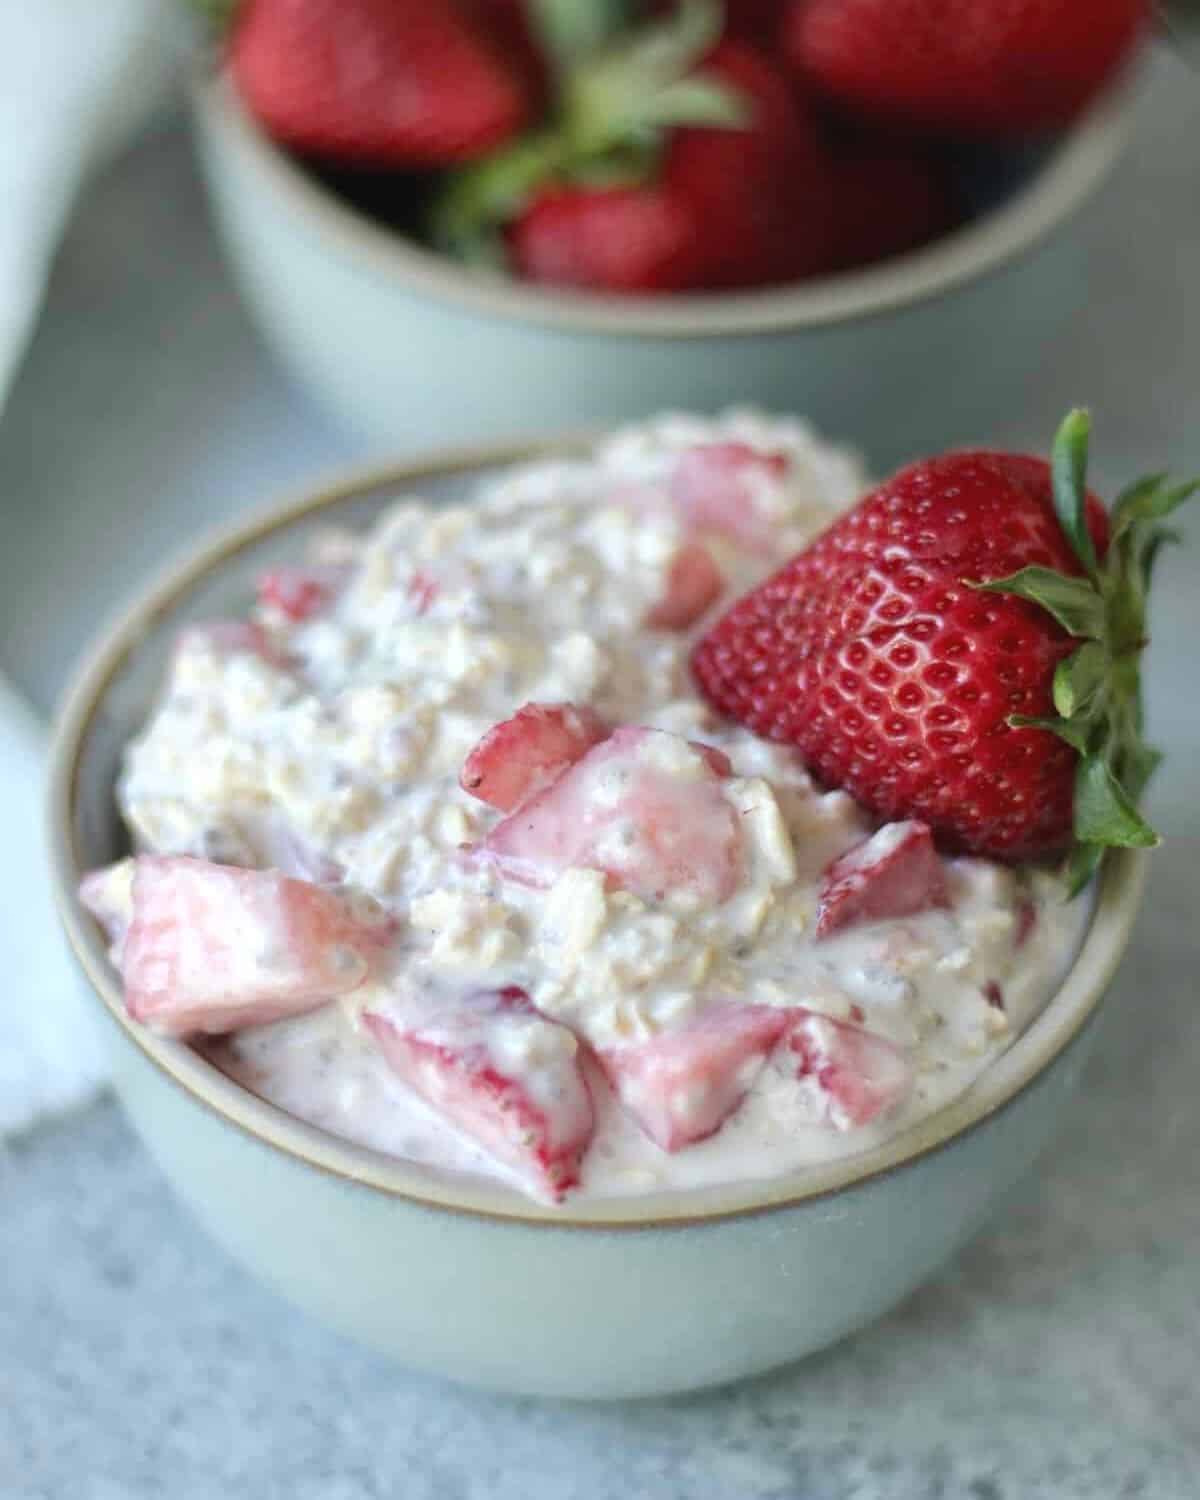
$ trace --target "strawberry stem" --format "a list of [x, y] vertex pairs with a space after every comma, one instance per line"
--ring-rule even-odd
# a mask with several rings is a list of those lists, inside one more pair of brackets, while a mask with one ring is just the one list
[[747, 110], [740, 94], [701, 70], [702, 60], [721, 35], [722, 7], [714, 0], [683, 0], [671, 15], [572, 59], [560, 78], [555, 116], [545, 130], [525, 137], [473, 165], [449, 174], [430, 211], [429, 232], [434, 245], [465, 260], [503, 259], [502, 228], [514, 220], [541, 189], [555, 182], [617, 182], [632, 187], [650, 181], [656, 172], [662, 144], [669, 131], [686, 125], [736, 129], [747, 124]]

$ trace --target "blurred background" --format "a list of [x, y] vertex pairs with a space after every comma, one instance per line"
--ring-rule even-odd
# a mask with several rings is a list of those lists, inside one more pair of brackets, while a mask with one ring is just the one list
[[[1174, 835], [1156, 865], [1150, 908], [1084, 1099], [1039, 1181], [1022, 1189], [1009, 1218], [909, 1305], [848, 1347], [748, 1389], [627, 1410], [557, 1409], [446, 1390], [396, 1372], [293, 1317], [197, 1238], [106, 1099], [88, 1103], [102, 1074], [41, 887], [37, 802], [43, 732], [70, 670], [102, 621], [164, 560], [236, 514], [350, 466], [425, 448], [582, 428], [668, 406], [758, 402], [812, 416], [831, 436], [858, 444], [879, 471], [940, 446], [981, 443], [1043, 450], [1068, 405], [1093, 408], [1095, 481], [1105, 494], [1144, 471], [1200, 472], [1200, 307], [1193, 290], [1200, 239], [1200, 91], [1187, 21], [1104, 0], [1026, 8], [1072, 15], [1074, 29], [1046, 36], [1068, 61], [1001, 90], [995, 60], [958, 56], [955, 88], [864, 63], [889, 36], [839, 32], [836, 0], [720, 7], [541, 4], [302, 3], [190, 6], [165, 0], [0, 0], [0, 817], [10, 836], [0, 906], [13, 1000], [0, 996], [0, 1432], [0, 1496], [375, 1496], [462, 1496], [755, 1496], [1195, 1496], [1200, 1131], [1191, 1108], [1200, 1031], [1182, 1002], [1194, 997], [1200, 700], [1192, 684], [1200, 521], [1162, 566], [1149, 688], [1154, 739], [1172, 752], [1150, 795], [1152, 817]], [[351, 78], [311, 65], [298, 37], [390, 9], [377, 50]], [[411, 115], [381, 104], [391, 72], [416, 60]], [[30, 992], [45, 998], [36, 1027], [16, 1011]]]

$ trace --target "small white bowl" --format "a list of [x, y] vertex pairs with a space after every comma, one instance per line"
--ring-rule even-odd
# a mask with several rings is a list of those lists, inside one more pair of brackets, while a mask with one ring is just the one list
[[393, 451], [472, 439], [504, 439], [630, 419], [655, 408], [713, 411], [736, 401], [803, 412], [828, 433], [853, 432], [880, 465], [963, 441], [991, 428], [995, 410], [1016, 409], [1031, 363], [1087, 301], [1076, 245], [1065, 235], [1028, 256], [1092, 194], [1117, 157], [1130, 111], [1130, 83], [1104, 98], [999, 206], [930, 246], [867, 269], [787, 287], [730, 294], [620, 297], [538, 288], [461, 267], [357, 211], [281, 151], [246, 112], [226, 78], [199, 81], [193, 104], [202, 163], [233, 269], [262, 332], [288, 368], [350, 428]]
[[543, 1207], [500, 1185], [486, 1185], [359, 1148], [298, 1121], [243, 1090], [187, 1046], [146, 1032], [127, 1018], [101, 933], [75, 898], [81, 873], [118, 857], [126, 847], [113, 795], [121, 748], [146, 719], [174, 637], [185, 622], [245, 608], [258, 570], [297, 554], [308, 531], [329, 523], [362, 525], [400, 490], [456, 499], [486, 470], [530, 454], [511, 451], [448, 456], [367, 475], [273, 510], [204, 544], [152, 586], [106, 631], [69, 692], [58, 726], [51, 778], [50, 841], [57, 892], [69, 940], [105, 1014], [118, 1091], [130, 1118], [179, 1192], [214, 1236], [271, 1286], [320, 1318], [413, 1366], [504, 1390], [589, 1398], [644, 1396], [721, 1383], [791, 1361], [863, 1326], [906, 1295], [970, 1237], [1044, 1144], [1076, 1084], [1092, 1041], [1090, 1024], [1129, 937], [1141, 895], [1143, 860], [1123, 853], [1107, 861], [1090, 930], [1071, 972], [1043, 1014], [960, 1099], [889, 1142], [858, 1156], [767, 1182]]

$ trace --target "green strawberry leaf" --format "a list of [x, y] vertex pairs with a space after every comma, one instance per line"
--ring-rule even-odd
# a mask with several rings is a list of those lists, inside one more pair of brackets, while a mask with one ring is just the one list
[[1045, 608], [1068, 633], [1079, 637], [1101, 639], [1105, 629], [1105, 608], [1103, 598], [1089, 581], [1062, 574], [1052, 569], [1035, 565], [1024, 568], [1005, 578], [983, 582], [972, 582], [968, 585], [979, 590], [1015, 595]]
[[684, 125], [732, 128], [743, 128], [750, 122], [750, 114], [743, 99], [726, 85], [701, 73], [680, 80], [648, 98], [639, 112], [639, 121], [642, 126], [655, 128], [662, 126], [678, 127]]
[[630, 23], [632, 8], [628, 0], [527, 0], [534, 31], [542, 50], [550, 59], [557, 73], [565, 73], [608, 43]]
[[1078, 559], [1091, 577], [1097, 577], [1097, 558], [1086, 515], [1086, 474], [1091, 423], [1090, 416], [1085, 410], [1078, 408], [1071, 411], [1062, 422], [1054, 439], [1051, 463], [1054, 505], [1057, 516]]
[[1145, 821], [1102, 757], [1097, 755], [1085, 755], [1078, 766], [1075, 783], [1075, 830], [1077, 838], [1081, 843], [1125, 847], [1155, 847], [1160, 841], [1159, 836]]
[[1096, 844], [1076, 844], [1071, 852], [1066, 863], [1068, 899], [1074, 899], [1087, 887], [1102, 861], [1105, 850], [1104, 846]]
[[660, 21], [625, 36], [572, 71], [563, 84], [563, 129], [577, 150], [590, 153], [605, 150], [652, 130], [690, 124], [741, 126], [747, 122], [738, 94], [720, 84], [694, 76], [694, 71], [720, 36], [722, 9], [711, 0], [682, 0], [676, 11]]
[[1154, 475], [1142, 480], [1127, 488], [1118, 498], [1114, 505], [1112, 515], [1112, 534], [1115, 542], [1134, 525], [1143, 521], [1156, 521], [1164, 519], [1200, 489], [1200, 480], [1170, 487], [1166, 475]]
[[1111, 541], [1116, 542], [1134, 522], [1145, 514], [1145, 507], [1152, 501], [1152, 497], [1165, 486], [1169, 477], [1165, 472], [1143, 477], [1123, 489], [1111, 506]]
[[1182, 534], [1175, 529], [1159, 526], [1149, 530], [1143, 541], [1139, 559], [1139, 565], [1144, 593], [1149, 592], [1158, 555], [1164, 546], [1181, 544], [1183, 540]]
[[1139, 741], [1126, 750], [1123, 760], [1123, 783], [1129, 798], [1136, 803], [1140, 798], [1147, 785], [1164, 758], [1162, 752]]
[[1091, 728], [1080, 721], [1072, 721], [1065, 718], [1043, 717], [1014, 714], [1009, 716], [1006, 722], [1013, 728], [1037, 728], [1052, 733], [1070, 745], [1082, 755], [1087, 753], [1091, 737]]
[[208, 38], [215, 41], [221, 39], [229, 30], [241, 0], [185, 0], [185, 8], [195, 16]]
[[1109, 665], [1108, 651], [1096, 641], [1088, 641], [1071, 656], [1060, 662], [1055, 672], [1053, 683], [1053, 701], [1058, 713], [1068, 720], [1085, 709], [1092, 701], [1104, 683]]
[[540, 184], [564, 166], [568, 157], [563, 140], [548, 131], [525, 138], [508, 149], [448, 175], [446, 184], [434, 203], [428, 229], [435, 244], [465, 260], [479, 264], [479, 248], [491, 237], [489, 231], [519, 214]]

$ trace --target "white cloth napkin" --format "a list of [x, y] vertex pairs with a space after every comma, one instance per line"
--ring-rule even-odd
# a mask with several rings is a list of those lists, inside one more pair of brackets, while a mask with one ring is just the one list
[[[49, 268], [78, 191], [89, 170], [120, 147], [164, 95], [172, 69], [171, 0], [0, 0], [0, 442], [6, 441], [2, 407], [37, 314]], [[95, 1036], [81, 1004], [81, 983], [67, 956], [51, 903], [42, 828], [43, 727], [0, 674], [0, 827], [4, 834], [0, 883], [0, 1137], [25, 1128], [45, 1114], [67, 1109], [87, 1098], [101, 1084], [104, 1073]]]

